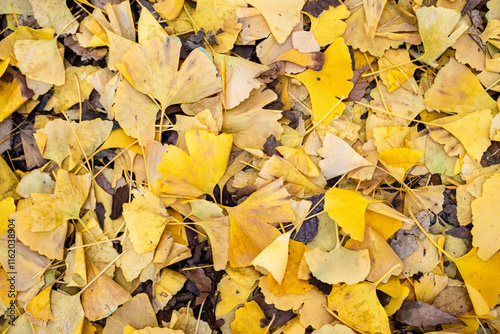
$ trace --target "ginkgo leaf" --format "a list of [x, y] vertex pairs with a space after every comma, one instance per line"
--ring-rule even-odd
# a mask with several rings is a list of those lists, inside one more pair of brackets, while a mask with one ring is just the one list
[[373, 137], [376, 141], [374, 143], [379, 153], [386, 149], [399, 148], [405, 148], [407, 142], [410, 138], [412, 128], [404, 126], [397, 127], [393, 126], [381, 126], [373, 128]]
[[258, 74], [269, 69], [267, 65], [258, 64], [242, 58], [222, 55], [217, 53], [214, 57], [214, 62], [219, 70], [220, 73], [224, 73], [223, 83], [224, 81], [223, 100], [226, 109], [231, 109], [235, 107], [250, 96], [250, 92], [254, 89], [261, 87], [262, 83], [256, 78]]
[[123, 329], [126, 325], [131, 325], [137, 328], [143, 328], [149, 326], [154, 327], [159, 326], [155, 314], [155, 313], [148, 296], [144, 293], [139, 293], [116, 310], [106, 321], [106, 331], [114, 331], [122, 333]]
[[82, 234], [77, 231], [75, 235], [75, 242], [74, 246], [79, 248], [71, 249], [65, 259], [67, 267], [67, 272], [65, 275], [64, 279], [68, 286], [84, 287], [88, 283], [87, 278], [85, 258], [85, 248], [81, 246], [83, 246], [83, 241]]
[[340, 37], [344, 32], [347, 26], [343, 21], [349, 17], [350, 13], [345, 5], [342, 4], [335, 7], [331, 6], [320, 14], [317, 18], [311, 15], [308, 15], [311, 20], [311, 30], [314, 35], [314, 37], [320, 46], [325, 46], [334, 42], [336, 38]]
[[215, 270], [221, 270], [225, 269], [228, 260], [229, 252], [229, 245], [230, 225], [228, 217], [224, 215], [224, 217], [209, 218], [197, 223], [200, 227], [201, 226], [208, 236], [212, 248], [214, 265]]
[[[16, 41], [25, 40], [35, 40], [42, 39], [49, 40], [53, 39], [54, 35], [54, 29], [35, 29], [25, 26], [18, 26], [11, 34], [4, 38], [0, 42], [0, 59], [9, 59], [9, 63], [14, 66], [17, 66], [17, 60], [14, 56], [14, 46]], [[13, 3], [14, 7], [16, 5]]]
[[135, 89], [158, 100], [163, 110], [173, 104], [195, 102], [200, 99], [218, 92], [222, 89], [220, 78], [216, 77], [217, 71], [208, 52], [201, 48], [197, 48], [191, 52], [178, 70], [180, 51], [182, 44], [178, 38], [172, 37], [163, 41], [158, 38], [153, 38], [146, 41], [141, 45], [133, 45], [130, 49], [115, 66]]
[[52, 28], [59, 34], [75, 34], [78, 28], [78, 22], [73, 15], [65, 3], [58, 0], [29, 0], [33, 8], [33, 14], [39, 25], [44, 28]]
[[35, 134], [35, 138], [40, 148], [43, 144], [44, 148], [41, 152], [43, 157], [54, 161], [61, 167], [65, 159], [69, 157], [68, 168], [73, 169], [83, 159], [90, 156], [107, 138], [111, 131], [113, 123], [109, 121], [104, 121], [98, 118], [90, 121], [74, 122], [70, 123], [61, 119], [56, 119], [47, 123], [43, 129], [38, 130]]
[[283, 179], [278, 179], [253, 193], [242, 203], [235, 207], [227, 207], [230, 219], [229, 259], [232, 267], [238, 267], [247, 266], [268, 246], [281, 234], [276, 228], [269, 224], [289, 221], [293, 221], [295, 217], [291, 204], [292, 199], [283, 184]]
[[69, 173], [62, 169], [58, 169], [56, 177], [56, 182], [54, 194], [42, 194], [36, 193], [32, 194], [34, 204], [32, 210], [33, 223], [32, 232], [43, 232], [52, 230], [70, 219], [79, 219], [80, 215], [80, 210], [82, 206], [87, 198], [90, 188], [91, 174], [77, 175]]
[[311, 99], [313, 115], [313, 119], [315, 123], [321, 122], [327, 124], [336, 116], [341, 115], [345, 107], [344, 103], [338, 101], [343, 95], [345, 99], [354, 87], [353, 83], [347, 80], [352, 79], [353, 73], [351, 67], [351, 60], [348, 49], [344, 42], [343, 38], [337, 38], [325, 51], [325, 62], [321, 71], [316, 71], [309, 69], [293, 77], [301, 81], [308, 89]]
[[267, 279], [267, 284], [270, 292], [277, 297], [289, 294], [303, 294], [312, 289], [313, 287], [307, 280], [299, 278], [299, 273], [304, 254], [307, 250], [307, 247], [302, 243], [290, 239], [288, 249], [288, 261], [286, 265], [286, 269], [281, 283], [278, 283], [272, 274], [268, 274]]
[[434, 67], [438, 66], [436, 59], [443, 54], [446, 49], [455, 43], [455, 42], [468, 28], [467, 24], [461, 18], [461, 12], [443, 7], [428, 6], [419, 8], [415, 11], [418, 22], [420, 35], [426, 52], [418, 59]]
[[497, 216], [496, 203], [498, 203], [499, 197], [498, 189], [500, 189], [500, 174], [495, 173], [483, 183], [482, 196], [472, 201], [471, 206], [473, 227], [471, 231], [473, 236], [472, 243], [474, 247], [478, 247], [477, 256], [484, 261], [486, 261], [492, 256], [500, 250], [500, 226], [496, 222]]
[[134, 138], [141, 139], [142, 144], [145, 145], [154, 139], [154, 131], [150, 131], [155, 127], [156, 117], [159, 109], [155, 102], [149, 97], [135, 90], [126, 80], [122, 80], [118, 86], [111, 110], [111, 111], [125, 133]]
[[304, 5], [304, 0], [281, 1], [277, 1], [270, 3], [264, 0], [247, 0], [248, 3], [259, 10], [266, 20], [273, 35], [278, 43], [281, 44], [285, 42], [295, 26], [299, 23], [301, 18], [300, 15], [302, 8]]
[[45, 288], [34, 297], [28, 304], [25, 310], [30, 313], [30, 315], [37, 319], [44, 321], [50, 321], [55, 320], [51, 311], [50, 298], [51, 291], [52, 289], [52, 285]]
[[153, 306], [158, 310], [163, 309], [176, 293], [182, 289], [184, 285], [187, 280], [185, 276], [175, 271], [167, 269], [163, 269], [160, 276], [159, 281], [154, 284], [154, 297]]
[[65, 71], [65, 84], [61, 86], [56, 86], [54, 89], [54, 94], [47, 103], [44, 109], [49, 111], [53, 108], [56, 113], [59, 113], [68, 109], [75, 104], [83, 101], [88, 98], [93, 88], [86, 78], [91, 74], [95, 72], [98, 68], [91, 66], [84, 66], [80, 67], [67, 67]]
[[45, 326], [32, 325], [33, 330], [39, 333], [48, 334], [58, 332], [63, 328], [68, 333], [81, 333], [85, 316], [80, 299], [81, 298], [80, 294], [71, 295], [54, 290], [50, 290], [50, 306], [53, 316], [53, 320], [48, 322]]
[[391, 149], [386, 149], [380, 153], [378, 159], [397, 180], [402, 181], [407, 171], [415, 165], [419, 161], [423, 154], [423, 152], [419, 150], [411, 150], [407, 148], [395, 148]]
[[500, 287], [497, 283], [497, 279], [499, 275], [500, 263], [500, 253], [498, 252], [486, 261], [481, 260], [477, 255], [479, 249], [475, 247], [465, 255], [459, 258], [454, 260], [465, 283], [475, 311], [476, 315], [484, 315], [488, 313], [492, 307], [496, 305], [500, 291]]
[[309, 156], [305, 151], [303, 147], [299, 149], [294, 148], [285, 146], [279, 146], [275, 148], [284, 158], [292, 163], [300, 172], [306, 176], [315, 178], [319, 176], [319, 170]]
[[9, 230], [8, 224], [9, 216], [14, 213], [16, 212], [16, 206], [14, 203], [14, 199], [11, 197], [6, 197], [6, 198], [0, 201], [0, 235], [4, 234], [5, 233]]
[[33, 93], [30, 94], [26, 87], [26, 83], [23, 77], [20, 75], [14, 77], [11, 82], [0, 80], [0, 122], [2, 122], [22, 106], [28, 99], [32, 97]]
[[380, 303], [377, 296], [375, 283], [362, 282], [354, 285], [343, 284], [341, 285], [334, 285], [328, 297], [328, 308], [338, 314], [338, 319], [358, 331], [362, 332], [390, 334], [391, 332], [387, 315], [383, 307]]
[[65, 83], [65, 71], [63, 59], [58, 49], [57, 40], [55, 39], [42, 39], [40, 40], [20, 40], [14, 43], [14, 52], [15, 56], [18, 61], [17, 65], [23, 74], [25, 74], [30, 79], [60, 86]]
[[476, 162], [480, 161], [484, 153], [490, 145], [491, 143], [489, 136], [489, 132], [493, 116], [491, 109], [485, 109], [467, 113], [462, 113], [458, 115], [441, 118], [432, 122], [430, 127], [434, 127], [434, 124], [446, 130], [458, 139], [472, 159]]
[[191, 16], [197, 26], [207, 32], [211, 31], [213, 35], [217, 34], [217, 41], [213, 46], [214, 50], [219, 53], [225, 53], [231, 50], [241, 29], [241, 25], [236, 18], [236, 9], [239, 7], [247, 7], [246, 1], [242, 0], [232, 0], [221, 2], [217, 0], [199, 0], [196, 6], [196, 10]]
[[168, 148], [168, 152], [164, 154], [161, 161], [158, 165], [157, 169], [163, 175], [162, 188], [163, 192], [174, 195], [183, 196], [197, 197], [203, 194], [212, 194], [214, 188], [217, 183], [224, 174], [226, 169], [232, 144], [232, 135], [228, 134], [215, 135], [205, 131], [195, 130], [191, 130], [186, 132], [185, 136], [189, 154], [171, 144]]
[[91, 261], [87, 259], [86, 264], [88, 281], [92, 282], [81, 294], [81, 303], [85, 313], [85, 317], [92, 321], [102, 319], [110, 315], [122, 304], [132, 298], [130, 294], [110, 277], [105, 274], [101, 274], [99, 271]]
[[370, 271], [370, 259], [368, 250], [351, 250], [340, 246], [339, 242], [336, 247], [331, 251], [325, 252], [317, 248], [311, 251], [304, 253], [305, 258], [313, 275], [322, 282], [330, 284], [346, 283], [351, 285], [364, 281]]
[[161, 17], [162, 18], [166, 20], [171, 20], [177, 17], [181, 11], [183, 7], [184, 3], [184, 0], [176, 0], [172, 1], [168, 0], [161, 0], [154, 4], [154, 8], [155, 10]]
[[[390, 49], [385, 52], [383, 57], [378, 60], [379, 68], [382, 72], [379, 73], [381, 79], [387, 88], [389, 93], [402, 86], [408, 90], [413, 91], [412, 86], [414, 79], [412, 79], [414, 73], [417, 68], [418, 67], [411, 62], [409, 52], [405, 49]], [[398, 66], [394, 68], [393, 66]]]
[[373, 41], [375, 37], [376, 30], [380, 20], [382, 13], [387, 2], [387, 0], [368, 0], [363, 2], [363, 6], [365, 13], [366, 20], [365, 31], [368, 37]]
[[355, 151], [348, 143], [330, 132], [326, 134], [323, 144], [323, 147], [317, 150], [318, 154], [325, 159], [319, 161], [319, 166], [322, 171], [324, 176], [328, 179], [336, 177], [361, 167], [368, 166], [372, 166], [372, 164]]
[[328, 214], [343, 230], [346, 234], [350, 234], [351, 238], [359, 241], [363, 241], [365, 230], [365, 213], [369, 204], [375, 202], [381, 202], [376, 200], [369, 200], [359, 194], [355, 191], [338, 188], [330, 188], [325, 195], [325, 202], [324, 207]]
[[369, 272], [366, 277], [367, 281], [375, 282], [387, 273], [391, 268], [396, 267], [391, 273], [393, 275], [398, 275], [402, 272], [403, 264], [398, 256], [382, 236], [367, 226], [365, 232], [364, 238], [362, 242], [351, 239], [345, 244], [345, 248], [352, 250], [368, 250], [370, 263]]
[[262, 108], [277, 99], [277, 95], [271, 90], [267, 89], [265, 90], [259, 89], [253, 91], [247, 99], [234, 108], [225, 112], [222, 126], [222, 130], [233, 135], [235, 145], [256, 155], [262, 157], [263, 155], [262, 149], [267, 139], [272, 135], [279, 139], [283, 132], [283, 128], [278, 121], [282, 116], [281, 111]]
[[258, 334], [260, 333], [265, 334], [267, 331], [267, 327], [261, 327], [261, 320], [264, 320], [266, 317], [264, 313], [256, 302], [253, 299], [252, 301], [245, 303], [242, 308], [239, 308], [235, 313], [235, 320], [231, 324], [231, 333], [238, 334], [254, 333]]
[[245, 303], [248, 298], [254, 289], [256, 285], [256, 281], [258, 277], [258, 272], [256, 277], [253, 281], [249, 281], [250, 284], [244, 285], [237, 281], [229, 275], [224, 275], [217, 285], [217, 290], [219, 294], [221, 301], [217, 303], [216, 307], [215, 312], [216, 317], [218, 318], [228, 313], [238, 305]]
[[[138, 42], [142, 45], [146, 40], [154, 38], [158, 38], [163, 41], [167, 39], [168, 35], [165, 30], [160, 24], [149, 10], [141, 4], [142, 7], [140, 16], [137, 24], [138, 36]], [[135, 38], [131, 38], [131, 40], [135, 40]], [[157, 4], [153, 5], [156, 6]]]
[[155, 195], [146, 189], [142, 189], [142, 191], [136, 190], [133, 192], [134, 198], [132, 202], [123, 204], [123, 215], [129, 231], [129, 237], [138, 255], [143, 254], [155, 250], [159, 242], [164, 229], [168, 221], [172, 219], [165, 208], [160, 198]]
[[288, 251], [291, 232], [280, 235], [269, 245], [252, 261], [252, 265], [258, 270], [264, 273], [264, 274], [271, 273], [277, 282], [281, 285], [286, 270], [288, 259]]
[[479, 81], [467, 66], [460, 64], [452, 57], [449, 62], [439, 70], [432, 86], [425, 94], [425, 103], [432, 108], [442, 112], [459, 114], [484, 109], [498, 110], [496, 102], [485, 90]]

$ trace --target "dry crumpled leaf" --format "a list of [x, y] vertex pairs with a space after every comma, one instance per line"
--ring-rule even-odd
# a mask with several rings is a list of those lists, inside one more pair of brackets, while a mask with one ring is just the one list
[[405, 301], [400, 310], [396, 314], [396, 319], [401, 322], [411, 326], [415, 326], [419, 327], [426, 326], [432, 326], [441, 324], [460, 323], [460, 320], [449, 314], [440, 310], [433, 306], [419, 301]]
[[342, 96], [347, 97], [354, 86], [352, 82], [348, 81], [353, 75], [351, 67], [351, 60], [348, 49], [344, 42], [344, 38], [337, 38], [325, 51], [325, 62], [321, 71], [316, 71], [309, 69], [301, 73], [294, 76], [304, 84], [307, 88], [311, 97], [313, 120], [316, 123], [323, 123], [327, 124], [336, 116], [340, 116], [345, 108], [344, 103], [339, 100]]
[[224, 174], [227, 165], [232, 144], [232, 135], [228, 134], [221, 134], [217, 136], [206, 131], [196, 130], [191, 130], [186, 132], [185, 136], [189, 154], [175, 146], [169, 145], [167, 153], [164, 154], [157, 168], [159, 172], [163, 174], [162, 185], [162, 192], [174, 195], [196, 197], [206, 194], [212, 195], [213, 189], [217, 183]]
[[36, 193], [32, 194], [34, 204], [32, 210], [33, 223], [32, 232], [39, 232], [50, 231], [69, 220], [70, 219], [80, 219], [80, 210], [82, 206], [87, 198], [90, 188], [91, 174], [77, 175], [69, 173], [62, 169], [58, 169], [56, 177], [56, 182], [54, 194], [42, 194]]

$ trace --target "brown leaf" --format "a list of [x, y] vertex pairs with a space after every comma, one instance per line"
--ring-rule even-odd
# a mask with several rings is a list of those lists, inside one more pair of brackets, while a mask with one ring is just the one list
[[429, 304], [417, 301], [405, 301], [400, 309], [396, 314], [396, 320], [411, 326], [415, 326], [419, 327], [424, 326], [433, 326], [443, 324], [463, 323], [461, 321], [448, 313], [444, 312]]

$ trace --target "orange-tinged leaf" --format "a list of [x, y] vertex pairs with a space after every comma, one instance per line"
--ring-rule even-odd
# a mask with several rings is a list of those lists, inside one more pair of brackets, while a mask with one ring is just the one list
[[173, 195], [182, 196], [198, 197], [204, 194], [212, 194], [214, 187], [224, 174], [226, 169], [232, 144], [232, 135], [228, 134], [215, 135], [206, 131], [196, 130], [191, 130], [186, 132], [185, 138], [189, 153], [189, 155], [185, 152], [177, 147], [170, 145], [167, 152], [163, 156], [161, 161], [158, 165], [157, 169], [163, 175], [162, 192]]
[[229, 260], [233, 267], [238, 267], [247, 266], [268, 246], [281, 234], [278, 230], [268, 223], [273, 223], [291, 221], [295, 219], [295, 215], [291, 206], [291, 197], [286, 190], [283, 184], [283, 180], [279, 179], [260, 189], [251, 195], [239, 206], [226, 208], [229, 214], [230, 218]]
[[327, 211], [329, 216], [341, 227], [346, 234], [350, 234], [351, 238], [359, 241], [363, 241], [365, 230], [365, 213], [369, 204], [373, 202], [381, 202], [374, 200], [369, 200], [362, 196], [357, 192], [353, 190], [347, 190], [339, 188], [330, 188], [325, 195], [325, 211]]
[[338, 38], [329, 46], [325, 52], [325, 62], [321, 71], [316, 71], [309, 69], [293, 77], [301, 81], [307, 88], [311, 97], [313, 115], [313, 119], [315, 123], [321, 122], [327, 124], [336, 116], [340, 116], [345, 108], [344, 103], [338, 101], [343, 95], [345, 99], [354, 87], [353, 83], [347, 80], [352, 79], [353, 73], [351, 67], [351, 60], [348, 49], [344, 42], [343, 38]]
[[268, 288], [272, 294], [279, 297], [288, 294], [303, 294], [312, 289], [313, 287], [309, 282], [298, 277], [301, 263], [302, 262], [304, 253], [307, 249], [303, 243], [292, 240], [290, 240], [288, 250], [288, 262], [283, 279], [280, 284], [274, 278], [272, 274], [268, 274], [267, 279]]
[[465, 283], [474, 307], [476, 315], [484, 315], [488, 313], [490, 309], [496, 305], [500, 291], [500, 286], [497, 282], [500, 274], [500, 253], [498, 252], [486, 261], [481, 260], [478, 256], [478, 248], [476, 247], [460, 258], [454, 260], [460, 272]]

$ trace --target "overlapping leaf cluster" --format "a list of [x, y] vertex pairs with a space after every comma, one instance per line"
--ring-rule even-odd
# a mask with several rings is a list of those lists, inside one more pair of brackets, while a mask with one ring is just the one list
[[[424, 1], [350, 0], [342, 3], [326, 0], [197, 0], [118, 1], [78, 0], [70, 4], [56, 0], [0, 0], [0, 11], [5, 27], [0, 45], [0, 267], [0, 315], [4, 315], [2, 333], [207, 333], [390, 333], [398, 330], [473, 333], [481, 326], [494, 333], [500, 330], [498, 299], [500, 292], [500, 227], [498, 223], [500, 172], [496, 159], [500, 138], [500, 119], [497, 101], [500, 84], [500, 1]], [[9, 262], [9, 221], [15, 224], [15, 266]], [[9, 316], [8, 306], [15, 305], [15, 319]], [[15, 282], [15, 295], [10, 290], [11, 274]]]

